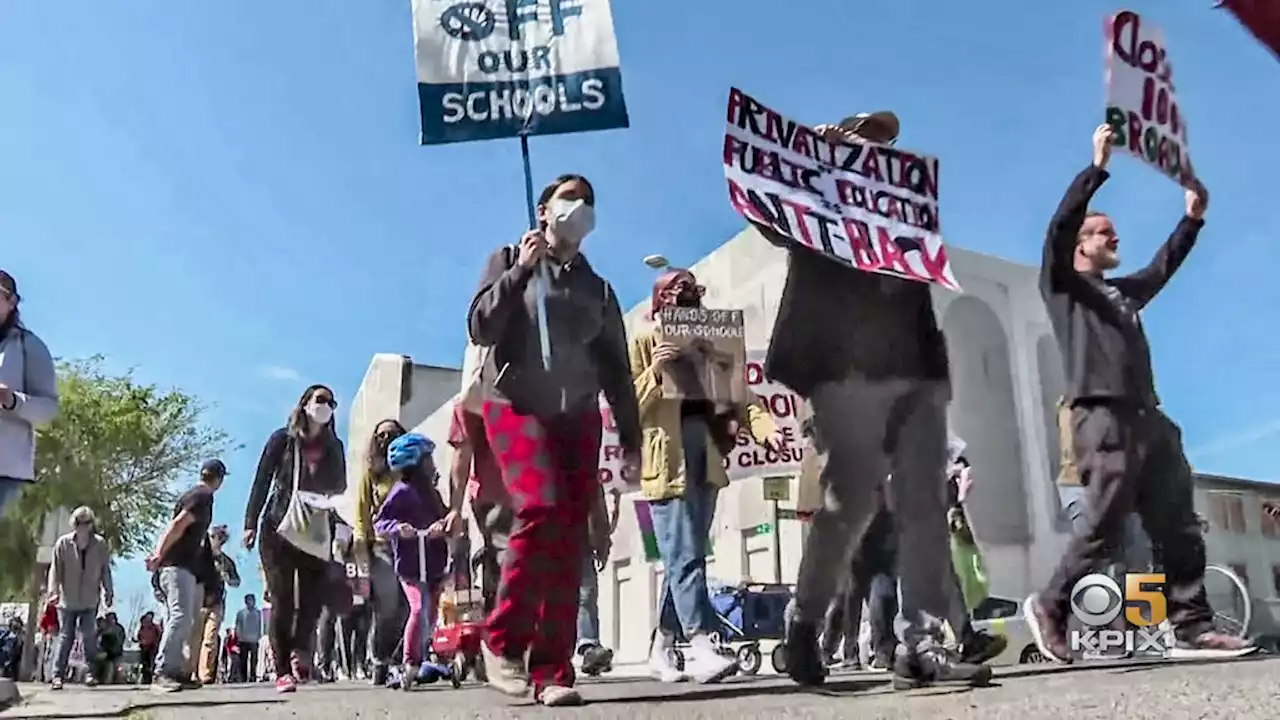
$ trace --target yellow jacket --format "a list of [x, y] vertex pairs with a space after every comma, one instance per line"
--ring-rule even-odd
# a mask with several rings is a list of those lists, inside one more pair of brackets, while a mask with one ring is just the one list
[[393, 474], [387, 473], [380, 477], [375, 477], [373, 471], [365, 471], [358, 484], [353, 532], [354, 541], [371, 545], [383, 543], [385, 539], [378, 537], [373, 528], [373, 516], [377, 513], [396, 481]]
[[[643, 441], [642, 446], [641, 490], [645, 500], [656, 501], [682, 496], [685, 488], [685, 460], [680, 429], [681, 415], [681, 400], [663, 398], [660, 378], [653, 365], [653, 350], [658, 341], [656, 328], [639, 333], [631, 341], [629, 351], [630, 366], [640, 411]], [[772, 418], [759, 400], [753, 396], [752, 400], [736, 409], [756, 441], [762, 443], [774, 433], [776, 428]], [[722, 488], [729, 483], [723, 457], [710, 436], [707, 443], [708, 466], [706, 474], [711, 485]]]

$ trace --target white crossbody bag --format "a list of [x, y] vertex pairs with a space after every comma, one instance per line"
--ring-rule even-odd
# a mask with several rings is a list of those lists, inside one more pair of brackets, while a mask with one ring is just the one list
[[292, 441], [292, 494], [283, 518], [277, 528], [277, 535], [306, 554], [325, 561], [332, 560], [332, 522], [333, 500], [318, 493], [302, 491], [300, 487], [301, 463], [301, 452], [296, 441]]

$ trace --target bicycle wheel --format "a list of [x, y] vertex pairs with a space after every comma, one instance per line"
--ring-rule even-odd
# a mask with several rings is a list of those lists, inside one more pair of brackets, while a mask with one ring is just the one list
[[1215, 565], [1207, 565], [1205, 571], [1205, 589], [1214, 612], [1214, 629], [1219, 632], [1242, 638], [1247, 636], [1252, 618], [1252, 604], [1247, 587], [1241, 578], [1229, 568]]

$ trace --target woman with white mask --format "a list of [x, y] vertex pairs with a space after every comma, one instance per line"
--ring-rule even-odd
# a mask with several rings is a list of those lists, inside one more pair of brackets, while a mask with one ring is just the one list
[[[574, 686], [573, 658], [578, 594], [587, 549], [589, 516], [600, 493], [598, 475], [601, 434], [600, 393], [604, 394], [616, 417], [622, 448], [629, 463], [638, 462], [641, 438], [638, 408], [630, 373], [625, 328], [619, 303], [609, 284], [594, 271], [579, 249], [594, 225], [595, 192], [585, 177], [563, 174], [543, 190], [537, 205], [539, 228], [525, 233], [518, 245], [500, 248], [490, 256], [467, 317], [471, 340], [489, 354], [475, 388], [488, 439], [511, 502], [514, 521], [503, 556], [497, 604], [488, 619], [483, 651], [489, 684], [508, 695], [525, 695], [532, 685], [537, 701], [548, 706], [576, 705], [582, 701]], [[550, 368], [544, 366], [537, 318], [540, 275], [546, 277], [546, 317], [550, 338]]]
[[275, 431], [265, 445], [250, 494], [244, 522], [244, 546], [250, 550], [261, 537], [260, 553], [269, 595], [273, 602], [268, 631], [274, 654], [274, 670], [278, 692], [292, 692], [310, 677], [316, 630], [327, 588], [332, 539], [331, 498], [344, 493], [346, 486], [345, 452], [335, 433], [333, 417], [336, 402], [331, 388], [314, 384], [303, 393], [289, 419], [288, 425]]

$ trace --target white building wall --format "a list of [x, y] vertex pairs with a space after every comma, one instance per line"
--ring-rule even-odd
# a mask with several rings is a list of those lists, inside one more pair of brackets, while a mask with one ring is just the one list
[[[1207, 562], [1211, 564], [1230, 567], [1237, 566], [1244, 568], [1254, 611], [1253, 632], [1280, 633], [1280, 545], [1280, 537], [1267, 537], [1262, 530], [1263, 517], [1262, 500], [1280, 500], [1280, 490], [1270, 483], [1261, 483], [1211, 476], [1197, 477], [1196, 502], [1198, 511], [1206, 518], [1213, 518], [1210, 497], [1216, 493], [1225, 493], [1237, 496], [1241, 499], [1245, 524], [1244, 532], [1234, 532], [1214, 524], [1205, 536]], [[1206, 583], [1211, 603], [1224, 604], [1223, 595], [1229, 589], [1211, 574]]]
[[459, 391], [461, 370], [416, 364], [406, 355], [380, 353], [373, 356], [364, 378], [353, 399], [348, 417], [346, 446], [348, 483], [344, 500], [338, 512], [349, 524], [353, 520], [356, 494], [360, 479], [367, 470], [366, 451], [374, 429], [382, 420], [393, 419], [411, 429], [422, 424]]

